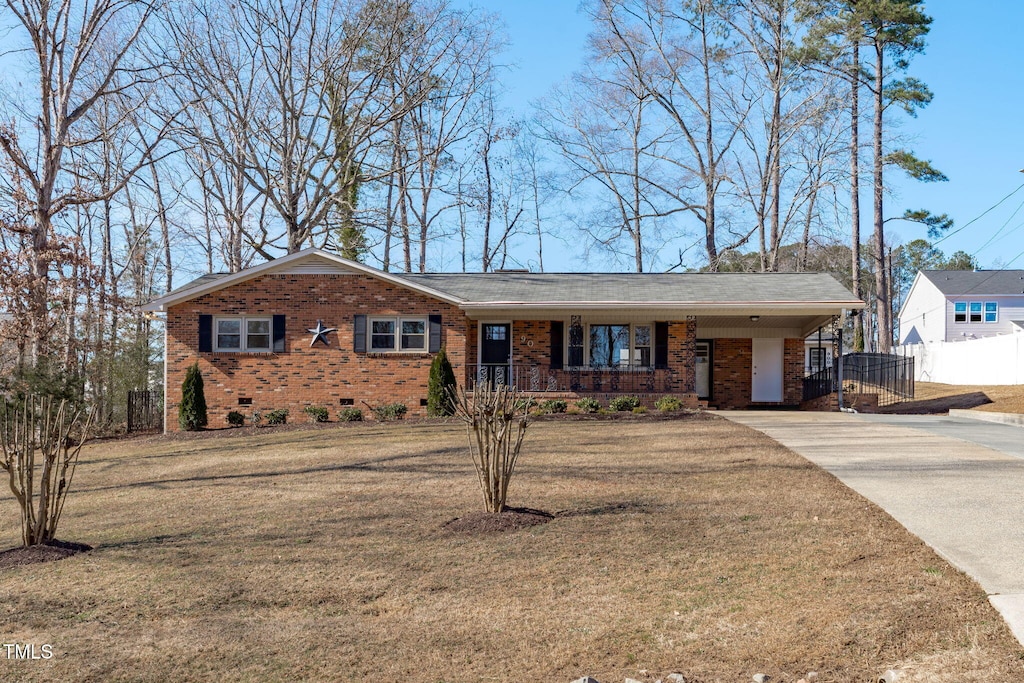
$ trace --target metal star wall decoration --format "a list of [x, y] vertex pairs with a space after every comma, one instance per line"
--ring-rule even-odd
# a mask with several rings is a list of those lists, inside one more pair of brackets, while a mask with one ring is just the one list
[[329, 342], [327, 338], [327, 334], [337, 331], [337, 328], [329, 328], [324, 326], [321, 320], [318, 319], [316, 328], [307, 328], [307, 331], [314, 335], [310, 345], [312, 348], [318, 341], [322, 341], [327, 346], [329, 346]]

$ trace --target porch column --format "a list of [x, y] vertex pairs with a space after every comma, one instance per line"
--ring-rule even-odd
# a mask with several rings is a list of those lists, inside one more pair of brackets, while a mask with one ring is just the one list
[[668, 362], [669, 368], [674, 374], [674, 380], [671, 385], [674, 393], [688, 394], [695, 393], [696, 389], [696, 319], [691, 315], [686, 321], [677, 321], [669, 322], [668, 339]]

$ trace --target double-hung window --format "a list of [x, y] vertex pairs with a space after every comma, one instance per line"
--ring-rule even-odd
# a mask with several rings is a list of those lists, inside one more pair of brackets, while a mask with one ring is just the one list
[[967, 322], [967, 302], [954, 302], [954, 323], [963, 323]]
[[998, 302], [984, 302], [984, 323], [994, 323], [998, 322]]
[[970, 302], [969, 309], [970, 315], [968, 320], [972, 323], [982, 323], [982, 302]]
[[427, 323], [425, 318], [371, 318], [369, 328], [369, 351], [374, 352], [426, 351], [427, 345]]
[[269, 352], [271, 348], [271, 328], [272, 322], [270, 317], [259, 317], [239, 316], [237, 317], [218, 317], [215, 321], [215, 350], [221, 352]]

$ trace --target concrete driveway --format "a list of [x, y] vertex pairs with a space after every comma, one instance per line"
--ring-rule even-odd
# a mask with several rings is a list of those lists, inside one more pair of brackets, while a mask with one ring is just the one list
[[943, 416], [857, 415], [838, 413], [755, 411], [721, 411], [717, 415], [758, 430], [835, 475], [842, 482], [881, 507], [958, 568], [975, 578], [1007, 621], [1018, 640], [1024, 644], [1024, 438], [1024, 428]]

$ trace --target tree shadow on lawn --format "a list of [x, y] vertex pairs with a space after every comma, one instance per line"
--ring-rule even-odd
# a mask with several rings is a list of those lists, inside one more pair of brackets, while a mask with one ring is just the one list
[[466, 471], [470, 464], [464, 457], [460, 457], [458, 462], [415, 465], [389, 466], [390, 463], [420, 460], [452, 453], [452, 449], [437, 449], [418, 453], [394, 455], [350, 464], [329, 464], [305, 467], [287, 470], [203, 475], [189, 477], [169, 478], [135, 482], [106, 486], [76, 488], [76, 493], [93, 492], [146, 487], [161, 488], [169, 485], [187, 483], [212, 483], [224, 481], [286, 477], [332, 472], [355, 471], [441, 475]]
[[878, 413], [893, 414], [947, 414], [950, 409], [970, 409], [993, 402], [985, 393], [980, 391], [916, 401], [907, 401], [888, 406], [878, 408]]

